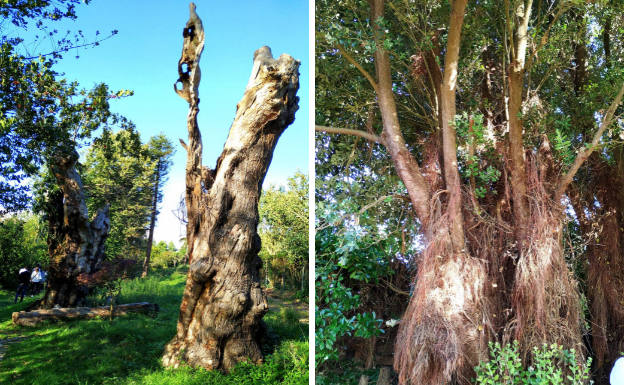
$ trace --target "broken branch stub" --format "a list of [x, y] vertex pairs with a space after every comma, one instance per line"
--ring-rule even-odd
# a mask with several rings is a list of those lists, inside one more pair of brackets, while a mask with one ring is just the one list
[[[204, 32], [202, 22], [195, 12], [196, 7], [194, 3], [190, 3], [190, 16], [183, 30], [184, 43], [181, 57], [178, 63], [178, 69], [179, 77], [174, 86], [175, 92], [189, 103], [198, 103], [198, 89], [201, 77], [201, 73], [199, 63], [204, 44]], [[182, 89], [178, 89], [178, 82], [182, 85]]]

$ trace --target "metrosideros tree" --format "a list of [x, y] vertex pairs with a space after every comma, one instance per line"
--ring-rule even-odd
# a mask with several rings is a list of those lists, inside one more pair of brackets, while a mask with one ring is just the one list
[[[319, 37], [326, 46], [319, 59], [319, 83], [327, 85], [320, 94], [329, 101], [316, 101], [324, 125], [359, 125], [366, 129], [317, 126], [317, 132], [354, 135], [380, 145], [409, 196], [410, 206], [418, 219], [423, 250], [415, 259], [414, 289], [395, 344], [395, 364], [401, 384], [430, 384], [469, 383], [478, 362], [487, 358], [488, 340], [517, 340], [528, 362], [532, 347], [554, 342], [582, 353], [581, 310], [577, 281], [565, 261], [562, 238], [567, 190], [588, 158], [610, 140], [624, 88], [617, 75], [595, 104], [579, 103], [593, 119], [583, 139], [566, 147], [570, 153], [569, 162], [561, 161], [561, 142], [551, 144], [557, 138], [553, 121], [562, 120], [557, 106], [566, 87], [552, 84], [563, 81], [552, 64], [556, 56], [562, 69], [569, 70], [569, 48], [562, 43], [566, 28], [558, 29], [560, 19], [576, 28], [575, 3], [562, 3], [551, 9], [541, 2], [526, 1], [506, 2], [502, 8], [489, 3], [468, 4], [465, 0], [438, 3], [371, 0], [367, 2], [320, 2]], [[463, 64], [483, 63], [479, 70], [461, 69], [460, 47], [471, 56]], [[484, 13], [500, 24], [499, 29], [479, 28]], [[498, 176], [476, 184], [474, 175], [487, 172]], [[469, 19], [468, 40], [464, 39], [465, 17]], [[358, 81], [347, 79], [344, 72], [357, 73]], [[549, 117], [543, 99], [553, 103]], [[484, 124], [472, 118], [481, 114]], [[457, 105], [467, 113], [457, 115]], [[581, 35], [588, 28], [578, 27]], [[466, 73], [475, 77], [463, 80]], [[463, 90], [456, 86], [463, 81]]]
[[201, 135], [197, 124], [199, 79], [199, 61], [204, 43], [203, 24], [195, 12], [195, 5], [191, 3], [189, 20], [184, 29], [184, 42], [182, 55], [178, 66], [180, 89], [174, 86], [177, 93], [189, 103], [189, 112], [187, 120], [189, 144], [183, 144], [187, 152], [186, 179], [187, 236], [190, 267], [180, 310], [176, 334], [165, 348], [163, 362], [165, 366], [176, 367], [182, 363], [204, 368], [228, 370], [241, 361], [261, 362], [262, 358], [259, 342], [263, 330], [261, 320], [268, 309], [266, 298], [260, 286], [260, 238], [257, 233], [259, 200], [262, 184], [278, 139], [287, 126], [293, 122], [295, 112], [298, 108], [298, 61], [285, 54], [274, 60], [268, 47], [262, 47], [254, 53], [252, 72], [243, 97], [237, 107], [236, 115], [223, 150], [214, 169], [202, 166], [202, 152]]

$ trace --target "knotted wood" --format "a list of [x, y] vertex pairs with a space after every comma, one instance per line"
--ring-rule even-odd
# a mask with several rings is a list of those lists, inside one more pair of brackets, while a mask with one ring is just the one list
[[48, 249], [50, 260], [48, 275], [48, 283], [44, 297], [41, 301], [36, 303], [34, 307], [50, 308], [56, 305], [63, 307], [81, 306], [88, 293], [88, 287], [78, 278], [91, 276], [100, 270], [105, 256], [105, 242], [110, 228], [109, 207], [105, 206], [98, 211], [91, 222], [89, 218], [81, 179], [76, 169], [78, 154], [73, 150], [68, 154], [58, 154], [53, 160], [51, 168], [61, 190], [50, 194], [48, 206]]
[[268, 169], [277, 140], [288, 125], [292, 124], [298, 105], [298, 61], [285, 54], [274, 60], [269, 47], [262, 47], [254, 53], [253, 68], [244, 95], [237, 107], [236, 115], [222, 153], [214, 170], [201, 165], [201, 135], [197, 124], [199, 75], [199, 60], [203, 46], [203, 31], [201, 22], [191, 3], [191, 17], [184, 30], [184, 46], [181, 61], [189, 71], [188, 77], [181, 73], [182, 90], [175, 89], [189, 104], [186, 179], [187, 234], [190, 267], [180, 310], [176, 334], [165, 348], [163, 362], [164, 366], [176, 367], [183, 363], [208, 369], [229, 369], [241, 361], [261, 362], [260, 338], [263, 332], [261, 319], [268, 310], [266, 298], [260, 286], [259, 271], [262, 262], [258, 255], [261, 245], [257, 232], [258, 218], [258, 203], [264, 178]]

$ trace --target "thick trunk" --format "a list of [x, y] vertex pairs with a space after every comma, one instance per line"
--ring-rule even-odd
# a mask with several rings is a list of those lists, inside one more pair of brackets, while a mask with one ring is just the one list
[[263, 329], [261, 319], [268, 309], [266, 298], [260, 286], [260, 238], [257, 233], [258, 215], [258, 202], [263, 181], [279, 136], [294, 119], [294, 114], [298, 107], [298, 62], [286, 54], [274, 60], [269, 47], [263, 47], [255, 52], [253, 70], [243, 97], [238, 105], [235, 119], [222, 153], [213, 171], [201, 166], [201, 140], [196, 118], [199, 100], [197, 96], [199, 55], [203, 46], [203, 32], [201, 24], [191, 4], [191, 18], [186, 28], [183, 56], [180, 62], [188, 66], [188, 74], [180, 73], [184, 88], [180, 93], [190, 104], [188, 123], [189, 137], [187, 165], [187, 196], [189, 257], [190, 268], [180, 310], [176, 334], [166, 347], [163, 359], [164, 366], [176, 367], [183, 363], [208, 369], [221, 369], [228, 370], [241, 361], [261, 362], [262, 358], [259, 341]]
[[155, 180], [153, 198], [151, 214], [150, 225], [147, 245], [146, 252], [146, 256], [143, 265], [143, 269], [141, 277], [146, 277], [149, 269], [150, 260], [155, 226], [157, 212], [157, 208], [158, 202], [161, 164], [161, 160], [159, 160], [157, 164], [155, 175]]
[[48, 246], [50, 258], [50, 264], [48, 274], [48, 283], [44, 298], [37, 306], [48, 308], [58, 305], [62, 307], [73, 307], [82, 304], [88, 292], [87, 286], [80, 281], [79, 276], [83, 278], [97, 273], [101, 269], [104, 256], [104, 245], [110, 226], [107, 206], [98, 211], [93, 221], [89, 221], [81, 179], [75, 168], [78, 157], [78, 153], [58, 156], [54, 159], [52, 170], [62, 192], [51, 195], [49, 207], [49, 231]]

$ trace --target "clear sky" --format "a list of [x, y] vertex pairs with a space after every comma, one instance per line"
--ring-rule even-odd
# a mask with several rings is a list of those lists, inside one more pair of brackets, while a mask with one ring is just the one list
[[[173, 142], [176, 152], [168, 181], [164, 188], [164, 199], [155, 234], [155, 240], [176, 241], [185, 234], [183, 228], [172, 214], [184, 190], [185, 151], [179, 144], [179, 137], [187, 141], [186, 120], [189, 105], [172, 90], [177, 77], [177, 64], [182, 48], [182, 30], [189, 16], [188, 1], [142, 0], [127, 1], [113, 0], [96, 0], [77, 8], [78, 20], [52, 24], [61, 32], [82, 30], [86, 38], [94, 37], [97, 29], [104, 35], [115, 29], [120, 32], [97, 47], [68, 52], [55, 68], [64, 73], [67, 80], [77, 80], [83, 88], [91, 88], [95, 83], [106, 82], [112, 90], [129, 89], [134, 91], [134, 96], [111, 102], [112, 111], [122, 114], [134, 122], [144, 142], [152, 136], [162, 132]], [[265, 188], [269, 184], [282, 184], [298, 170], [307, 174], [308, 166], [308, 73], [309, 69], [308, 46], [308, 0], [266, 0], [218, 1], [196, 0], [197, 13], [202, 20], [205, 32], [205, 46], [201, 59], [200, 109], [198, 121], [203, 141], [203, 164], [213, 168], [222, 149], [235, 113], [236, 105], [242, 96], [251, 71], [253, 52], [264, 44], [271, 47], [274, 57], [286, 52], [301, 62], [300, 72], [299, 107], [295, 121], [285, 132], [278, 143], [265, 182]], [[45, 52], [45, 44], [38, 49]]]

